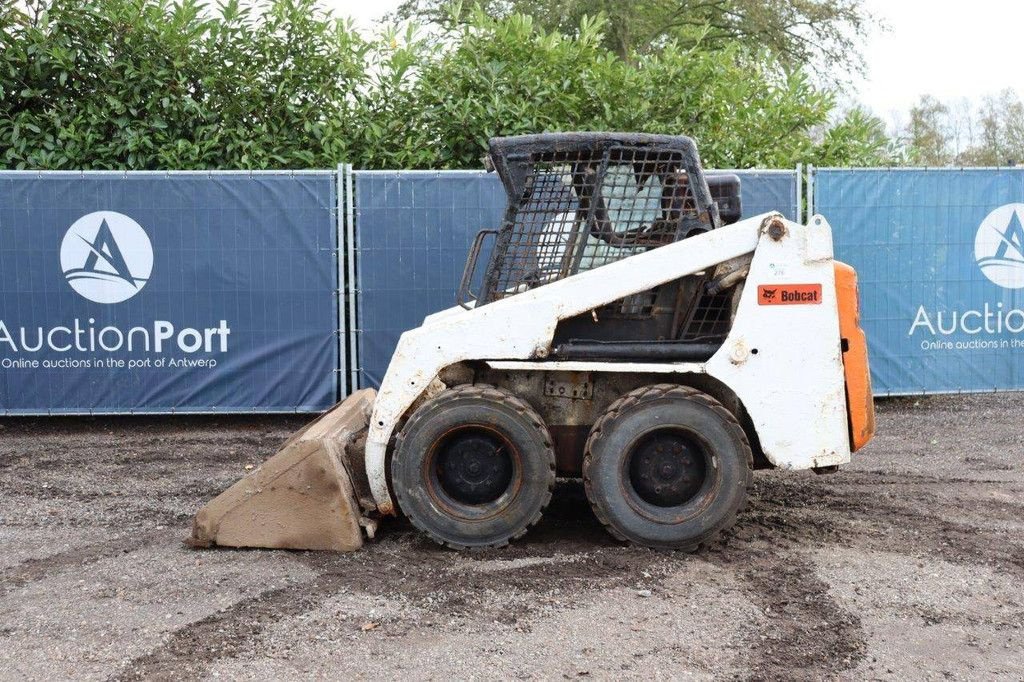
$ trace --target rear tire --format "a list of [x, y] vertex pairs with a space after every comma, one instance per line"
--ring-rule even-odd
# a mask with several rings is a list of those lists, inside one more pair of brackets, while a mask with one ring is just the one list
[[521, 536], [537, 522], [550, 500], [555, 481], [555, 455], [550, 435], [540, 416], [526, 403], [509, 392], [492, 387], [467, 385], [446, 390], [417, 409], [398, 435], [391, 467], [393, 485], [399, 507], [415, 526], [439, 543], [457, 549], [500, 547]]
[[731, 527], [745, 505], [752, 478], [752, 454], [745, 432], [732, 414], [714, 398], [695, 389], [681, 385], [660, 384], [637, 389], [615, 401], [593, 427], [586, 445], [583, 470], [586, 493], [598, 518], [615, 538], [651, 547], [692, 551], [721, 531]]

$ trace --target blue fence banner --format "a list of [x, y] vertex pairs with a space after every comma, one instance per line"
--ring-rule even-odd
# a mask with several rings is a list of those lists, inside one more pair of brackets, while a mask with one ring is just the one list
[[333, 171], [296, 173], [68, 173], [0, 172], [0, 414], [318, 411], [337, 400], [338, 336], [336, 183]]
[[[354, 176], [358, 292], [358, 365], [360, 386], [379, 386], [401, 332], [420, 325], [426, 315], [455, 305], [456, 294], [470, 246], [479, 230], [499, 227], [506, 204], [505, 194], [497, 175], [474, 171], [355, 171]], [[777, 210], [792, 220], [798, 213], [796, 171], [730, 171], [740, 176], [744, 216], [750, 216]], [[479, 270], [483, 269], [487, 254], [481, 254]]]
[[837, 257], [858, 269], [862, 307], [862, 323], [868, 338], [875, 394], [903, 394], [1024, 390], [1024, 169], [927, 169], [847, 170], [817, 169], [814, 178], [815, 209], [832, 224]]

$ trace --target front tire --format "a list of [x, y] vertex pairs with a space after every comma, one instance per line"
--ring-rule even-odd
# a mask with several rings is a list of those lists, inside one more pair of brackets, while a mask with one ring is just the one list
[[752, 454], [746, 435], [734, 416], [714, 398], [691, 387], [662, 384], [639, 388], [617, 400], [595, 424], [587, 441], [583, 469], [586, 493], [598, 518], [616, 538], [651, 547], [692, 551], [733, 524], [746, 502], [752, 479]]
[[398, 435], [391, 467], [393, 484], [399, 507], [414, 525], [437, 542], [456, 549], [500, 547], [523, 535], [529, 527], [537, 523], [549, 502], [555, 482], [555, 456], [551, 437], [540, 416], [525, 402], [508, 392], [494, 387], [467, 385], [446, 390], [418, 408]]

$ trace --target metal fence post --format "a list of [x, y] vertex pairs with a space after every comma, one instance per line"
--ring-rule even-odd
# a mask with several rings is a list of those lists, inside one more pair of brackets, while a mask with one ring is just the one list
[[796, 182], [795, 186], [796, 190], [796, 214], [795, 218], [797, 223], [804, 223], [803, 212], [803, 202], [804, 198], [802, 194], [803, 186], [803, 164], [798, 162], [796, 165]]
[[814, 168], [813, 164], [808, 164], [807, 195], [807, 218], [809, 222], [814, 213]]
[[337, 370], [338, 400], [344, 399], [349, 394], [348, 357], [347, 349], [348, 343], [348, 326], [346, 322], [346, 316], [347, 280], [345, 275], [346, 253], [346, 206], [348, 202], [348, 195], [344, 185], [343, 165], [339, 164], [335, 176], [336, 200], [337, 204], [336, 217], [337, 299], [338, 366]]
[[343, 170], [346, 198], [347, 287], [348, 297], [348, 325], [350, 386], [353, 391], [360, 387], [360, 377], [361, 360], [359, 352], [358, 321], [359, 290], [357, 286], [357, 268], [356, 264], [357, 252], [355, 218], [355, 193], [353, 168], [351, 164], [345, 164]]

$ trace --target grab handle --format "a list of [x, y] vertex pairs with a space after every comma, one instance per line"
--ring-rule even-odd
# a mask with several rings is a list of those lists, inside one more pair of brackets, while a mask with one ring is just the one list
[[481, 251], [484, 239], [489, 235], [497, 236], [498, 230], [481, 230], [475, 237], [464, 269], [457, 296], [457, 303], [462, 307], [468, 309], [474, 307], [469, 303], [478, 299], [479, 294], [471, 291], [470, 288], [476, 268], [478, 258]]

